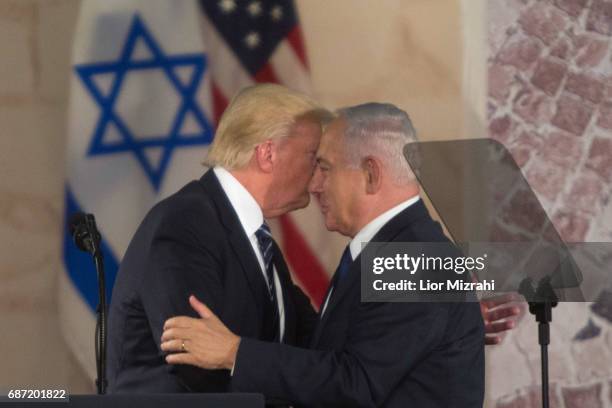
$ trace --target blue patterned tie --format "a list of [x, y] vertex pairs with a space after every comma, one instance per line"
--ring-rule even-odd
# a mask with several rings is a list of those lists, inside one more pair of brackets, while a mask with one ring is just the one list
[[279, 315], [278, 306], [275, 288], [273, 259], [275, 250], [275, 245], [268, 225], [264, 222], [261, 226], [255, 233], [258, 243], [259, 248], [263, 258], [267, 280], [268, 293], [270, 302], [269, 315], [264, 317], [268, 320], [264, 327], [264, 331], [267, 332], [271, 329], [271, 333], [267, 333], [272, 341], [280, 341], [279, 322]]
[[274, 284], [273, 265], [272, 261], [274, 253], [273, 246], [273, 239], [268, 225], [264, 222], [261, 226], [255, 233], [263, 259], [268, 283], [268, 288], [271, 299], [275, 296]]

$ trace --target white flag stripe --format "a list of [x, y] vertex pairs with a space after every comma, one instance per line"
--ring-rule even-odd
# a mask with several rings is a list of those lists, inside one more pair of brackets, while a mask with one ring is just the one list
[[329, 276], [332, 276], [338, 263], [338, 254], [342, 252], [348, 243], [348, 239], [337, 233], [332, 233], [326, 230], [324, 218], [317, 203], [313, 197], [309, 206], [304, 209], [292, 212], [291, 217], [302, 235], [320, 262]]
[[[171, 1], [163, 0], [84, 0], [81, 5], [73, 48], [73, 64], [116, 60], [118, 56], [114, 46], [122, 46], [135, 13], [139, 14], [147, 23], [148, 28], [164, 50], [170, 50], [174, 53], [202, 52], [203, 48], [201, 35], [191, 36], [184, 33], [199, 33], [199, 6], [192, 0], [175, 0]], [[178, 26], [168, 22], [179, 22]]]
[[209, 20], [206, 13], [200, 13], [201, 29], [205, 44], [207, 53], [212, 61], [211, 66], [211, 75], [222, 94], [229, 100], [239, 89], [254, 84], [250, 74], [244, 69], [235, 56], [219, 35], [215, 27]]
[[281, 42], [271, 57], [270, 62], [280, 82], [293, 89], [309, 94], [312, 92], [312, 86], [309, 74], [293, 50], [289, 42], [285, 40]]

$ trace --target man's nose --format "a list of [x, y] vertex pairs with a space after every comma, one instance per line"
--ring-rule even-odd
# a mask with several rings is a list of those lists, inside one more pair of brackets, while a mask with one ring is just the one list
[[322, 179], [320, 170], [316, 167], [309, 183], [308, 190], [311, 193], [317, 193], [321, 192], [321, 186], [322, 184], [321, 179]]

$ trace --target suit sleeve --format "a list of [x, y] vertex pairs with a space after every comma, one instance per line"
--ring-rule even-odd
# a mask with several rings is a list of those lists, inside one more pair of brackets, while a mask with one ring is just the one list
[[341, 406], [372, 407], [381, 405], [389, 394], [406, 375], [441, 342], [448, 319], [448, 310], [443, 304], [425, 303], [363, 303], [351, 318], [345, 349], [329, 351], [307, 350], [300, 348], [248, 339], [242, 340], [238, 351], [232, 383], [232, 390], [239, 392], [262, 392], [269, 398], [286, 400], [296, 404]]
[[[204, 227], [208, 225], [197, 211], [178, 211], [166, 214], [156, 230], [148, 253], [143, 255], [146, 260], [147, 270], [140, 289], [141, 299], [161, 358], [165, 358], [166, 353], [161, 351], [160, 346], [164, 322], [171, 317], [181, 315], [198, 317], [189, 304], [188, 297], [193, 294], [206, 304], [218, 315], [221, 303], [220, 298], [223, 294], [220, 260], [214, 256], [210, 246], [213, 241]], [[169, 373], [178, 376], [178, 381], [191, 391], [206, 391], [203, 386], [226, 383], [228, 377], [227, 372], [222, 370], [204, 370], [188, 366], [168, 366]]]

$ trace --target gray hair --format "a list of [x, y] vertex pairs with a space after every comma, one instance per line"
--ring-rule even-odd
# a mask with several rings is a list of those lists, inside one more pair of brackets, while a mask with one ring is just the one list
[[350, 167], [359, 167], [366, 156], [375, 156], [382, 160], [395, 185], [403, 185], [413, 181], [415, 177], [403, 153], [404, 146], [408, 143], [417, 141], [416, 132], [407, 113], [392, 104], [384, 103], [368, 103], [340, 109], [336, 113], [345, 120], [347, 125], [345, 132], [345, 154]]

